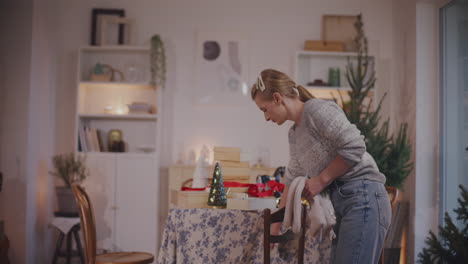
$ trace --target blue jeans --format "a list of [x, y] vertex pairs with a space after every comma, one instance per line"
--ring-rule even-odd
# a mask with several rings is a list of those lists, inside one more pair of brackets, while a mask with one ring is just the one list
[[391, 216], [391, 207], [387, 191], [382, 183], [360, 179], [351, 181], [336, 181], [331, 184], [331, 199], [335, 210], [337, 221], [334, 230], [337, 236], [332, 243], [332, 248], [331, 263], [335, 264], [348, 263], [365, 264], [378, 263], [386, 233], [390, 224]]

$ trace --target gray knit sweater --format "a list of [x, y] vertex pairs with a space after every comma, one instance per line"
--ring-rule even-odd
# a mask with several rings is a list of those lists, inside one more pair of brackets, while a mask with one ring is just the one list
[[305, 103], [303, 113], [300, 122], [292, 126], [289, 131], [290, 159], [285, 175], [285, 184], [289, 186], [293, 179], [298, 176], [306, 176], [311, 177], [318, 176], [335, 158], [339, 154], [351, 168], [344, 174], [336, 179], [344, 181], [362, 179], [367, 179], [384, 183], [386, 179], [384, 175], [380, 173], [374, 159], [367, 153], [364, 138], [360, 133], [356, 126], [350, 123], [345, 115], [338, 105], [332, 102], [319, 99], [310, 99]]

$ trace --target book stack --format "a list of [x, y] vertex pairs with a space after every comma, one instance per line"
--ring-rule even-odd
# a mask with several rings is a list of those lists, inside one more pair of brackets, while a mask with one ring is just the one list
[[128, 104], [129, 114], [148, 114], [153, 112], [153, 108], [150, 104], [143, 102], [132, 102], [132, 104]]
[[223, 180], [228, 181], [233, 181], [241, 183], [249, 183], [249, 162], [240, 161], [240, 148], [232, 147], [214, 147], [214, 161], [220, 163]]
[[79, 127], [78, 136], [78, 148], [80, 152], [99, 152], [104, 151], [104, 147], [101, 138], [101, 131], [97, 129], [89, 127], [87, 127], [80, 123]]

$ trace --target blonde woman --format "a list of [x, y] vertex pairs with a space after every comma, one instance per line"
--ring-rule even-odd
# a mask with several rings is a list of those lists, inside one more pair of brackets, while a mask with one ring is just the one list
[[[332, 243], [331, 263], [377, 263], [379, 258], [386, 232], [390, 223], [391, 211], [389, 198], [384, 185], [386, 178], [379, 170], [373, 158], [367, 153], [364, 138], [356, 126], [351, 124], [337, 104], [327, 101], [314, 98], [304, 87], [298, 85], [282, 72], [271, 69], [267, 69], [261, 72], [251, 90], [251, 95], [257, 106], [263, 113], [266, 121], [271, 121], [279, 125], [288, 120], [294, 122], [289, 131], [290, 159], [285, 175], [285, 187], [279, 208], [285, 207], [288, 189], [289, 185], [295, 177], [308, 175], [302, 195], [311, 202], [315, 196], [328, 187], [330, 191], [330, 197], [334, 207], [337, 220], [334, 230], [337, 236]], [[279, 232], [281, 223], [273, 224], [270, 232], [276, 236]]]

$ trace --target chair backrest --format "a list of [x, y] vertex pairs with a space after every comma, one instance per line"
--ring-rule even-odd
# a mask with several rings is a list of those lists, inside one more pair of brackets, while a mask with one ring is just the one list
[[[270, 243], [282, 243], [288, 241], [297, 239], [297, 236], [294, 235], [290, 229], [282, 235], [274, 236], [270, 235], [270, 227], [272, 223], [282, 222], [284, 218], [285, 208], [283, 208], [272, 214], [270, 209], [265, 209], [264, 212], [264, 264], [270, 264]], [[299, 246], [298, 249], [298, 263], [303, 264], [304, 262], [305, 237], [306, 208], [307, 206], [303, 204], [302, 208], [301, 217], [301, 230], [298, 241]]]
[[79, 212], [81, 224], [81, 228], [83, 236], [84, 241], [85, 263], [88, 264], [95, 264], [96, 252], [96, 230], [94, 214], [92, 205], [88, 195], [82, 187], [76, 184], [73, 184], [72, 188]]

